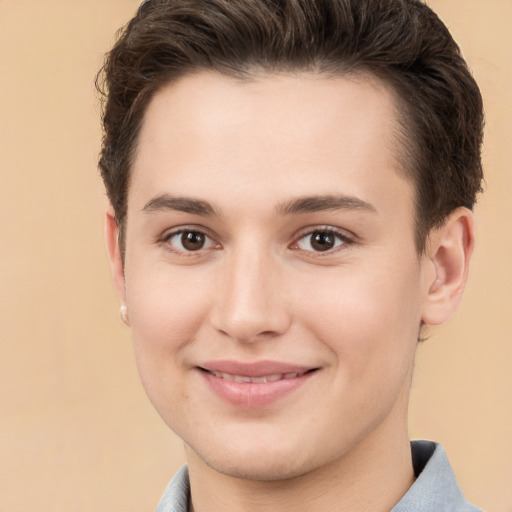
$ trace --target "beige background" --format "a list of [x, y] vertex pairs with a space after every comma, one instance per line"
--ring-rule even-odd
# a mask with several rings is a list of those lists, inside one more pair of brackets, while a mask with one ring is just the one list
[[[99, 112], [92, 81], [104, 53], [114, 41], [114, 31], [130, 17], [139, 2], [134, 0], [0, 0], [0, 512], [45, 512], [152, 511], [170, 476], [183, 461], [181, 443], [170, 433], [147, 402], [136, 375], [128, 331], [118, 322], [118, 306], [111, 282], [102, 240], [103, 190], [95, 167], [100, 138]], [[487, 134], [485, 152], [487, 191], [478, 208], [478, 245], [467, 293], [458, 316], [420, 347], [412, 396], [411, 436], [436, 439], [444, 444], [467, 497], [491, 512], [512, 512], [512, 225], [509, 202], [512, 190], [511, 148], [512, 102], [512, 1], [506, 0], [437, 0], [430, 2], [453, 31], [480, 82], [487, 107]]]

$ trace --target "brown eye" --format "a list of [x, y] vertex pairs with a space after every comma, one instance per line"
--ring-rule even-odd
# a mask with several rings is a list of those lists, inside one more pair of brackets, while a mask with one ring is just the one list
[[336, 240], [334, 235], [330, 233], [322, 232], [316, 232], [311, 235], [310, 243], [312, 248], [317, 251], [326, 251], [332, 249], [335, 245]]
[[187, 231], [183, 229], [169, 234], [165, 239], [165, 243], [169, 245], [173, 251], [180, 253], [187, 253], [201, 251], [199, 250], [214, 248], [216, 244], [211, 238], [201, 231], [191, 229]]
[[201, 249], [204, 247], [206, 238], [204, 234], [200, 232], [194, 231], [184, 231], [181, 236], [181, 243], [184, 249], [188, 251], [196, 251]]
[[326, 252], [336, 248], [344, 244], [350, 243], [350, 240], [345, 236], [337, 232], [330, 230], [315, 230], [301, 237], [297, 243], [299, 249], [311, 252]]

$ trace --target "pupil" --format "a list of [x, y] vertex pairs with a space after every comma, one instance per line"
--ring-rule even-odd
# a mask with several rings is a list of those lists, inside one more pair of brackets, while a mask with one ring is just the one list
[[316, 232], [312, 237], [311, 244], [314, 249], [318, 251], [326, 251], [333, 248], [335, 243], [334, 236], [331, 234], [323, 232]]
[[189, 231], [182, 234], [181, 241], [184, 248], [190, 251], [194, 251], [199, 250], [203, 247], [205, 242], [205, 238], [202, 233], [198, 232]]

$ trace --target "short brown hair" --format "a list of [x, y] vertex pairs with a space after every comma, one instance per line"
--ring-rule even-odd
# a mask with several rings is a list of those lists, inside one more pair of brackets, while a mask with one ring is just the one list
[[393, 87], [400, 105], [404, 152], [410, 157], [407, 172], [416, 188], [416, 245], [419, 252], [424, 250], [427, 235], [432, 228], [441, 225], [448, 214], [460, 205], [472, 209], [482, 184], [481, 148], [483, 127], [483, 107], [479, 89], [447, 28], [430, 8], [419, 0], [148, 0], [141, 5], [136, 15], [121, 31], [98, 76], [97, 85], [104, 98], [103, 118], [104, 136], [99, 165], [120, 231], [120, 244], [123, 251], [130, 169], [145, 111], [154, 94], [167, 83], [196, 70], [214, 70], [232, 76], [249, 77], [259, 71], [314, 71], [332, 74], [363, 73], [379, 77]]

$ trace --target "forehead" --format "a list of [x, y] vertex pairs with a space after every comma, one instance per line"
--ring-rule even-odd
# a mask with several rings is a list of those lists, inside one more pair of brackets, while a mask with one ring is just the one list
[[139, 138], [131, 184], [136, 184], [137, 196], [149, 197], [162, 192], [157, 188], [178, 189], [180, 194], [196, 196], [203, 192], [212, 196], [230, 186], [262, 198], [279, 191], [284, 195], [331, 194], [334, 181], [339, 177], [340, 193], [358, 195], [362, 184], [369, 188], [383, 187], [386, 181], [403, 180], [398, 114], [393, 91], [380, 80], [363, 75], [333, 76], [311, 73], [285, 73], [261, 74], [247, 80], [239, 80], [212, 72], [203, 71], [182, 78], [159, 91], [148, 106]]

